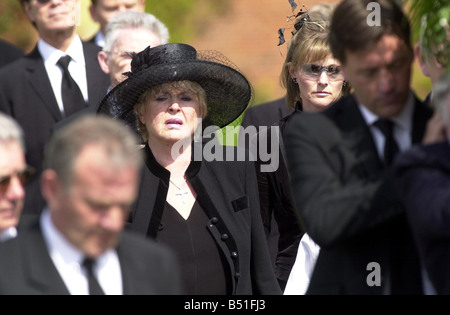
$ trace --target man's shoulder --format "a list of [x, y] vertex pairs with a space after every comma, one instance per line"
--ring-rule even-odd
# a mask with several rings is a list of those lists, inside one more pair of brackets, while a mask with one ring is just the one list
[[284, 117], [292, 112], [287, 106], [286, 102], [284, 97], [272, 101], [253, 106], [247, 109], [244, 115], [243, 120], [241, 125], [244, 127], [251, 125], [258, 126], [269, 126], [278, 121]]

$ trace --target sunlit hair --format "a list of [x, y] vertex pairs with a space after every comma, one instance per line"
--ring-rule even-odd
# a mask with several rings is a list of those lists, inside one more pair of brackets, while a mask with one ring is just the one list
[[[299, 85], [293, 82], [289, 70], [291, 68], [298, 69], [302, 63], [312, 63], [323, 60], [332, 55], [328, 41], [329, 23], [329, 18], [332, 11], [330, 6], [320, 4], [316, 10], [312, 10], [307, 13], [309, 17], [302, 26], [293, 36], [289, 41], [287, 47], [287, 53], [280, 77], [280, 83], [286, 90], [286, 101], [287, 105], [290, 109], [294, 109], [297, 102], [301, 102]], [[343, 93], [348, 93], [346, 85], [343, 89]]]
[[105, 33], [105, 44], [102, 51], [108, 52], [112, 52], [116, 41], [120, 34], [125, 29], [131, 29], [146, 30], [156, 35], [162, 44], [168, 43], [169, 37], [169, 33], [168, 29], [161, 21], [151, 14], [142, 12], [132, 11], [126, 11], [114, 15], [108, 22]]
[[[200, 118], [205, 118], [207, 114], [207, 101], [206, 94], [204, 90], [201, 85], [196, 82], [192, 81], [175, 81], [153, 86], [143, 93], [140, 97], [138, 101], [135, 106], [136, 111], [143, 115], [145, 114], [146, 107], [146, 103], [156, 95], [160, 93], [163, 89], [176, 90], [186, 90], [191, 92], [195, 94], [199, 103], [200, 113]], [[139, 120], [139, 127], [142, 138], [144, 141], [148, 141], [148, 132], [145, 125]]]
[[23, 130], [19, 124], [11, 117], [7, 115], [0, 112], [0, 143], [4, 142], [15, 141], [19, 143], [23, 151], [25, 151], [24, 135]]
[[138, 140], [136, 135], [119, 121], [104, 115], [90, 115], [88, 114], [77, 119], [62, 127], [53, 133], [46, 147], [43, 165], [45, 169], [52, 169], [57, 173], [65, 188], [68, 190], [72, 187], [74, 178], [74, 169], [77, 159], [81, 152], [86, 146], [93, 145], [100, 147], [106, 152], [107, 159], [103, 162], [108, 163], [108, 167], [116, 167], [120, 168], [133, 165], [138, 173], [143, 164], [142, 151], [138, 149]]

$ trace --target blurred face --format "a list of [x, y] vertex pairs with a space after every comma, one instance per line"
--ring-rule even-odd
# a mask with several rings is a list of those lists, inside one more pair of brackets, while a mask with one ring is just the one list
[[80, 0], [30, 0], [24, 3], [24, 9], [30, 21], [35, 24], [39, 32], [45, 34], [52, 31], [58, 31], [70, 29], [74, 29], [77, 24], [80, 4]]
[[417, 44], [415, 48], [415, 53], [419, 62], [422, 71], [424, 75], [429, 77], [432, 84], [435, 84], [439, 79], [445, 72], [445, 66], [438, 62], [435, 55], [431, 55], [428, 59], [423, 56], [419, 45]]
[[103, 33], [105, 33], [106, 26], [110, 18], [114, 15], [120, 12], [131, 10], [143, 12], [145, 11], [145, 0], [97, 0], [97, 4], [95, 6], [91, 5], [90, 7], [90, 11], [92, 19], [100, 24], [100, 28]]
[[6, 142], [0, 142], [0, 233], [6, 229], [13, 226], [17, 226], [23, 206], [25, 194], [24, 185], [23, 187], [25, 178], [20, 175], [26, 168], [25, 157], [19, 144], [15, 141], [10, 141]]
[[314, 112], [321, 111], [335, 101], [340, 97], [344, 78], [339, 62], [330, 56], [327, 58], [320, 61], [302, 64], [299, 68], [291, 72], [291, 76], [297, 79], [300, 91], [300, 95], [302, 102], [303, 110], [309, 112]]
[[350, 82], [357, 100], [374, 113], [381, 117], [392, 117], [398, 115], [403, 109], [407, 100], [410, 88], [411, 65], [413, 58], [412, 53], [404, 42], [394, 35], [384, 35], [377, 43], [361, 51], [346, 51], [346, 64], [342, 66], [345, 74], [346, 80]]
[[80, 154], [74, 166], [74, 179], [71, 187], [67, 189], [62, 184], [57, 174], [52, 170], [44, 170], [42, 177], [43, 192], [50, 206], [52, 221], [59, 230], [70, 242], [88, 256], [97, 257], [109, 249], [116, 247], [125, 222], [128, 218], [132, 204], [136, 198], [138, 186], [138, 171], [135, 167], [126, 165], [117, 166], [111, 163], [104, 149], [92, 144], [85, 147]]
[[148, 46], [154, 47], [161, 44], [159, 37], [147, 30], [139, 29], [123, 29], [120, 33], [113, 47], [111, 52], [108, 53], [103, 51], [99, 52], [99, 62], [104, 72], [110, 75], [112, 86], [114, 86], [123, 81], [127, 77], [122, 74], [131, 70], [131, 58], [128, 53], [134, 52], [137, 53], [143, 50]]
[[200, 106], [199, 98], [197, 94], [189, 89], [185, 88], [180, 88], [176, 89], [166, 84], [162, 84], [160, 89], [155, 90], [152, 96], [148, 98], [145, 104], [137, 111], [141, 122], [146, 126], [148, 133], [149, 143], [156, 142], [168, 142], [173, 143], [179, 140], [187, 138], [192, 136], [198, 123], [197, 119], [202, 117]]

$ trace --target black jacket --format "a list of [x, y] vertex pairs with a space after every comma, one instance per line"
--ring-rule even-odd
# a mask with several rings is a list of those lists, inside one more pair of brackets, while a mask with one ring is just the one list
[[[261, 294], [268, 295], [281, 293], [272, 268], [259, 210], [258, 190], [254, 165], [249, 161], [207, 161], [203, 159], [197, 162], [194, 158], [186, 172], [187, 179], [197, 193], [197, 201], [206, 212], [210, 220], [206, 226], [226, 258], [231, 272], [229, 276], [232, 284], [232, 294], [242, 295], [255, 294]], [[151, 238], [157, 239], [169, 184], [170, 173], [156, 161], [148, 145], [145, 146], [146, 164], [143, 173], [138, 200], [132, 213], [129, 228]], [[194, 142], [194, 150], [202, 150], [204, 146]], [[236, 147], [229, 147], [234, 153]]]
[[[380, 160], [370, 131], [359, 109], [355, 97], [351, 95], [341, 99], [321, 113], [303, 113], [295, 115], [287, 126], [285, 144], [295, 204], [308, 234], [321, 248], [311, 280], [307, 294], [383, 294], [387, 292], [393, 294], [422, 294], [419, 260], [408, 223], [395, 186], [392, 174], [392, 168], [386, 168]], [[432, 110], [416, 99], [412, 120], [412, 138], [414, 143], [421, 141], [428, 120], [432, 114]], [[380, 285], [369, 280], [380, 280]]]

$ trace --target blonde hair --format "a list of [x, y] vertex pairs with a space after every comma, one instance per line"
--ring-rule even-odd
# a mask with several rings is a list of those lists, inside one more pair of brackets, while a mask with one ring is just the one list
[[[145, 113], [145, 104], [163, 89], [168, 88], [172, 90], [178, 90], [185, 89], [193, 93], [197, 96], [200, 107], [200, 117], [205, 118], [207, 114], [207, 99], [206, 94], [204, 90], [200, 84], [196, 82], [184, 80], [185, 81], [177, 81], [165, 83], [157, 85], [151, 87], [143, 93], [139, 98], [135, 106], [135, 109], [138, 113], [143, 114]], [[146, 127], [139, 119], [139, 130], [142, 138], [145, 143], [148, 139], [148, 132]]]

